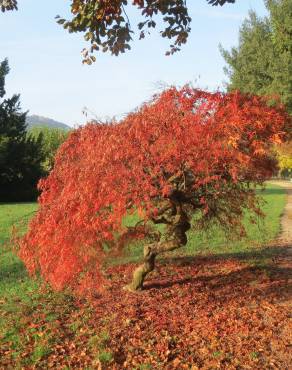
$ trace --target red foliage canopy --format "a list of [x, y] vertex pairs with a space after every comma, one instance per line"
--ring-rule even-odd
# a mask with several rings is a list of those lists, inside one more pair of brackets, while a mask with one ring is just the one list
[[30, 224], [28, 232], [21, 242], [19, 254], [32, 274], [37, 271], [57, 289], [90, 283], [100, 284], [102, 278], [101, 265], [105, 256], [104, 243], [111, 242], [113, 248], [117, 245], [113, 241], [122, 228], [121, 221], [126, 214], [138, 210], [145, 222], [151, 222], [172, 199], [175, 195], [184, 206], [189, 216], [197, 215], [196, 219], [205, 225], [214, 220], [226, 228], [239, 226], [244, 208], [258, 209], [253, 185], [260, 184], [271, 176], [276, 167], [276, 162], [270, 153], [270, 145], [284, 139], [285, 125], [288, 118], [281, 106], [269, 107], [265, 98], [234, 93], [212, 93], [185, 87], [180, 90], [172, 88], [164, 92], [118, 123], [104, 124], [90, 124], [73, 132], [57, 153], [55, 166], [49, 177], [38, 184], [43, 194], [39, 197], [40, 209]]

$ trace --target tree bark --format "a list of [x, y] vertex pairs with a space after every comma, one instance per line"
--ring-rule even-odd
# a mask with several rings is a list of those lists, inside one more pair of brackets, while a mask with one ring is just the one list
[[150, 272], [154, 270], [155, 266], [155, 260], [156, 256], [162, 253], [172, 251], [176, 249], [180, 248], [187, 244], [187, 240], [186, 231], [190, 229], [190, 224], [185, 213], [180, 213], [174, 217], [174, 221], [169, 227], [169, 232], [168, 234], [173, 237], [165, 241], [149, 244], [144, 247], [144, 257], [143, 264], [137, 267], [133, 274], [131, 283], [125, 286], [124, 289], [133, 292], [139, 291], [143, 290], [143, 284], [146, 277]]
[[131, 291], [139, 291], [143, 289], [143, 283], [147, 274], [154, 270], [155, 266], [155, 261], [156, 255], [151, 248], [152, 244], [151, 244], [144, 246], [144, 259], [143, 264], [136, 268], [133, 274], [132, 281], [132, 282], [124, 287], [124, 289]]

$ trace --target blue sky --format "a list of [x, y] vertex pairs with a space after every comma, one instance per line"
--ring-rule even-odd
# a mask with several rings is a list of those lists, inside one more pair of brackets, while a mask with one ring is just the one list
[[[237, 44], [239, 27], [251, 8], [261, 15], [266, 14], [263, 0], [237, 0], [235, 4], [222, 7], [213, 7], [207, 4], [205, 0], [188, 1], [192, 24], [192, 32], [187, 45], [183, 46], [182, 51], [168, 58], [164, 54], [168, 46], [168, 40], [163, 40], [158, 33], [159, 27], [145, 40], [132, 43], [132, 50], [126, 54], [116, 57], [104, 54], [96, 54], [97, 62], [90, 66], [82, 65], [80, 52], [86, 44], [81, 35], [70, 34], [55, 22], [54, 15], [69, 16], [70, 0], [19, 0], [19, 12], [0, 13], [0, 60], [8, 57], [11, 71], [7, 79], [7, 94], [20, 93], [22, 108], [33, 114], [43, 115], [66, 123], [72, 126], [84, 123], [91, 115], [86, 118], [82, 112], [85, 106], [99, 118], [104, 119], [115, 116], [120, 117], [133, 109], [149, 98], [163, 85], [182, 85], [190, 81], [197, 87], [212, 89], [221, 88], [226, 78], [223, 72], [224, 61], [220, 54], [218, 47], [220, 42], [227, 49]], [[133, 25], [138, 22], [136, 14], [129, 13]]]

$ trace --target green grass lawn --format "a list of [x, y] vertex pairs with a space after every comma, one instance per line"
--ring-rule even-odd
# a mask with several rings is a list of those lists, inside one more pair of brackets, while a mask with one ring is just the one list
[[33, 215], [36, 211], [37, 207], [37, 203], [0, 203], [0, 244], [2, 247], [5, 242], [9, 241], [11, 232], [11, 227], [14, 225], [21, 225], [21, 223], [26, 223]]
[[[249, 223], [249, 212], [245, 215], [244, 224], [247, 235], [239, 240], [231, 235], [226, 235], [222, 229], [218, 227], [212, 227], [207, 231], [189, 231], [188, 236], [188, 242], [186, 247], [170, 253], [173, 255], [183, 255], [188, 256], [213, 254], [218, 255], [222, 255], [227, 253], [240, 256], [240, 255], [254, 252], [275, 238], [280, 231], [280, 217], [283, 211], [286, 200], [285, 190], [278, 186], [268, 184], [263, 192], [260, 189], [258, 192], [264, 200], [262, 209], [265, 215], [265, 218], [259, 218], [256, 224]], [[137, 242], [128, 247], [126, 254], [123, 258], [123, 262], [135, 262], [139, 260], [143, 254], [143, 243]], [[138, 216], [132, 216], [124, 223], [127, 225], [134, 225], [138, 220]], [[115, 260], [111, 262], [117, 263]]]
[[274, 239], [280, 231], [280, 218], [284, 208], [286, 199], [285, 190], [279, 187], [272, 185], [268, 185], [262, 194], [261, 190], [258, 194], [263, 195], [264, 203], [262, 209], [265, 215], [265, 218], [258, 218], [258, 222], [255, 224], [250, 223], [248, 212], [244, 220], [244, 224], [247, 233], [246, 237], [239, 240], [226, 235], [222, 230], [217, 227], [215, 227], [207, 232], [190, 232], [189, 241], [187, 248], [187, 253], [194, 255], [200, 253], [211, 253], [222, 254], [227, 252], [230, 253], [241, 253], [249, 251], [255, 248], [255, 246], [261, 246]]
[[24, 231], [28, 221], [34, 214], [37, 208], [37, 203], [17, 203], [3, 204], [0, 204], [0, 297], [19, 295], [25, 295], [27, 290], [32, 290], [36, 288], [36, 284], [28, 276], [22, 263], [12, 252], [9, 243], [11, 236], [12, 227], [15, 226], [19, 229]]
[[[1, 350], [12, 350], [12, 355], [15, 361], [15, 368], [39, 364], [47, 355], [52, 344], [62, 340], [64, 329], [62, 325], [62, 317], [73, 310], [67, 308], [72, 304], [69, 296], [62, 293], [54, 293], [47, 289], [45, 294], [40, 288], [41, 284], [41, 279], [33, 279], [29, 277], [22, 262], [13, 254], [9, 243], [11, 230], [14, 224], [24, 231], [27, 223], [37, 209], [37, 203], [21, 203], [17, 204], [0, 204], [0, 368], [1, 364]], [[266, 215], [265, 219], [259, 221], [258, 225], [249, 224], [247, 216], [245, 221], [247, 232], [247, 237], [241, 240], [232, 240], [226, 237], [222, 231], [217, 228], [208, 231], [208, 233], [200, 232], [196, 233], [190, 232], [188, 245], [176, 254], [188, 256], [210, 254], [223, 255], [230, 254], [234, 257], [246, 257], [246, 261], [253, 252], [257, 252], [257, 259], [253, 259], [253, 263], [265, 263], [266, 258], [270, 257], [266, 252], [261, 255], [261, 250], [266, 251], [265, 245], [276, 237], [280, 230], [280, 217], [285, 204], [286, 195], [283, 189], [274, 185], [268, 185], [263, 194], [265, 204], [263, 209]], [[129, 247], [129, 254], [117, 262], [136, 261], [141, 258], [142, 244], [138, 243], [134, 249], [134, 245]], [[38, 324], [39, 319], [36, 313], [40, 314], [44, 323], [45, 334], [37, 334], [34, 329]], [[66, 335], [75, 336], [78, 328], [69, 327]], [[23, 358], [22, 353], [27, 346], [31, 347], [30, 355]], [[133, 217], [128, 223], [134, 222]], [[53, 329], [49, 329], [51, 324]]]

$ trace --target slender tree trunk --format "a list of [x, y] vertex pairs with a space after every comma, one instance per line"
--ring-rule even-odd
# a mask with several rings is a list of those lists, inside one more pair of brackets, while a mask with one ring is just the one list
[[132, 292], [139, 291], [143, 289], [143, 284], [146, 277], [150, 272], [154, 270], [155, 266], [155, 259], [157, 255], [166, 252], [172, 251], [182, 247], [187, 243], [187, 239], [186, 232], [190, 227], [189, 223], [185, 218], [180, 217], [178, 221], [175, 225], [172, 225], [172, 233], [173, 239], [149, 244], [144, 247], [144, 260], [142, 264], [134, 271], [131, 283], [124, 287], [124, 289]]

